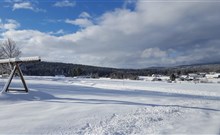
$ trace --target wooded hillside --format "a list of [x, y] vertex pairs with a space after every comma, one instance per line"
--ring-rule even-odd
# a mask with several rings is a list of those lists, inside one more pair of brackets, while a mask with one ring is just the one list
[[120, 79], [125, 78], [136, 79], [138, 75], [139, 76], [148, 76], [153, 74], [170, 75], [173, 73], [180, 74], [184, 74], [202, 72], [220, 72], [220, 64], [207, 64], [195, 65], [191, 65], [172, 67], [154, 67], [143, 69], [119, 69], [113, 68], [99, 67], [83, 65], [73, 64], [60, 63], [48, 62], [39, 62], [37, 63], [33, 63], [22, 65], [22, 69], [24, 74], [26, 75], [45, 76], [49, 76], [62, 75], [70, 77], [77, 76], [86, 76], [95, 78], [100, 77], [105, 77], [118, 78]]

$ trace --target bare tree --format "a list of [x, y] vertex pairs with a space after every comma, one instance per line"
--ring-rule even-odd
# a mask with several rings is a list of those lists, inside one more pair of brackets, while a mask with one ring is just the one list
[[[20, 50], [16, 45], [15, 41], [13, 41], [13, 40], [9, 38], [7, 39], [1, 43], [0, 44], [0, 59], [8, 58], [12, 58], [17, 57], [21, 55], [21, 51]], [[10, 71], [11, 70], [12, 70], [13, 65], [9, 63], [8, 65], [6, 64], [2, 64], [0, 65], [0, 69], [3, 75], [4, 72], [5, 73], [9, 73]]]
[[11, 39], [9, 38], [7, 39], [1, 43], [0, 48], [0, 53], [1, 51], [0, 55], [0, 58], [12, 58], [17, 57], [21, 55], [21, 51], [20, 50], [16, 45], [16, 43]]

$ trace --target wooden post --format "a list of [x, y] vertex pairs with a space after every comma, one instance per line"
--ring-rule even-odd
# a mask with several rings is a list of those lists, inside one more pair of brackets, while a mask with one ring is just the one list
[[8, 92], [8, 89], [10, 84], [12, 80], [16, 70], [16, 66], [15, 65], [10, 75], [8, 80], [3, 89], [3, 91]]
[[26, 92], [28, 92], [28, 90], [25, 80], [23, 76], [23, 74], [18, 64], [16, 62], [16, 65], [15, 65], [17, 68], [19, 75], [21, 79]]
[[[26, 83], [24, 79], [23, 74], [20, 68], [18, 63], [15, 63], [14, 67], [9, 77], [8, 81], [5, 85], [3, 91], [8, 92], [11, 90], [14, 91], [23, 91], [28, 92], [28, 89]], [[19, 74], [19, 76], [21, 79], [22, 83], [24, 87], [24, 90], [13, 89], [9, 89], [9, 87], [14, 76], [16, 72], [17, 70]]]

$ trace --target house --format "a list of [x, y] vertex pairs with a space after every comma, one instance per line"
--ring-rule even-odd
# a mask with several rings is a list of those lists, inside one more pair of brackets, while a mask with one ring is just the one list
[[188, 74], [188, 75], [187, 79], [190, 80], [194, 80], [199, 78], [201, 77], [197, 74], [195, 73], [192, 73]]
[[213, 72], [211, 73], [206, 75], [206, 78], [211, 79], [216, 78], [220, 78], [220, 73], [217, 73]]
[[205, 77], [206, 75], [207, 74], [202, 72], [198, 74], [201, 76], [199, 77]]
[[181, 75], [180, 77], [179, 75], [179, 80], [182, 81], [188, 80], [187, 79], [188, 76], [186, 75]]
[[156, 74], [152, 74], [152, 77], [161, 77], [163, 75]]

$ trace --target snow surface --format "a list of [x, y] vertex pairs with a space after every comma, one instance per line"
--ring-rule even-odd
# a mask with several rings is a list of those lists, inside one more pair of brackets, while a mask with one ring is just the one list
[[[0, 134], [95, 134], [100, 135], [104, 134], [108, 135], [147, 134], [213, 134], [220, 135], [220, 84], [216, 83], [209, 83], [205, 84], [199, 83], [182, 82], [174, 83], [143, 81], [119, 80], [113, 80], [105, 78], [97, 79], [76, 78], [58, 77], [25, 77], [30, 89], [29, 93], [14, 92], [8, 93], [3, 92], [0, 96]], [[21, 83], [18, 78], [13, 81], [13, 87], [20, 87]], [[0, 88], [3, 88], [6, 79], [0, 79]]]

